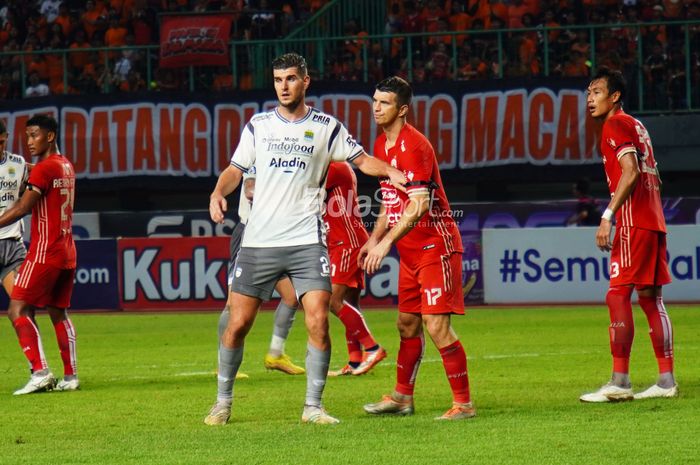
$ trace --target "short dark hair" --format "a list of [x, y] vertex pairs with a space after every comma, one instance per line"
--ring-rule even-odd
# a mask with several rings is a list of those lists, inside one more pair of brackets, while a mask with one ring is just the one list
[[305, 77], [308, 73], [306, 61], [304, 57], [296, 53], [286, 53], [275, 58], [272, 62], [272, 66], [273, 70], [279, 70], [291, 68], [297, 68], [297, 69], [302, 77]]
[[1, 119], [0, 122], [0, 134], [4, 134], [7, 133], [7, 129], [3, 121]]
[[42, 129], [48, 132], [54, 132], [54, 134], [58, 135], [58, 124], [56, 120], [49, 115], [45, 114], [36, 114], [31, 117], [26, 123], [26, 127], [37, 126]]
[[622, 104], [626, 96], [627, 83], [623, 75], [620, 71], [610, 69], [605, 67], [600, 67], [590, 82], [602, 79], [606, 81], [609, 96], [616, 92], [620, 93], [619, 103]]
[[375, 87], [375, 89], [381, 92], [390, 92], [396, 94], [397, 104], [399, 108], [405, 105], [410, 105], [413, 94], [411, 86], [407, 81], [397, 76], [393, 76], [380, 81]]

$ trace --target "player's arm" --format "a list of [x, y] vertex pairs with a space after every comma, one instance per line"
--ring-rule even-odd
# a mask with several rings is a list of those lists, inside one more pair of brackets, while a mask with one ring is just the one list
[[10, 225], [19, 220], [31, 212], [34, 207], [41, 197], [41, 193], [34, 190], [27, 190], [20, 198], [18, 202], [15, 203], [7, 209], [5, 211], [0, 217], [0, 228]]
[[631, 150], [619, 157], [618, 161], [620, 165], [622, 173], [614, 193], [601, 220], [601, 222], [596, 234], [596, 244], [598, 248], [604, 251], [608, 251], [612, 249], [612, 245], [610, 237], [612, 226], [612, 217], [630, 196], [640, 176], [640, 171], [635, 151]]
[[419, 219], [428, 211], [430, 203], [430, 194], [427, 189], [423, 190], [422, 189], [418, 192], [411, 193], [409, 197], [409, 201], [397, 223], [387, 232], [378, 244], [369, 251], [365, 259], [363, 268], [370, 273], [373, 273], [379, 269], [381, 262], [391, 249], [391, 246], [408, 233], [416, 224]]
[[357, 260], [357, 264], [360, 268], [364, 268], [365, 259], [369, 251], [373, 249], [384, 237], [388, 230], [388, 221], [384, 204], [382, 203], [373, 229], [368, 240], [360, 249]]
[[364, 152], [352, 160], [353, 164], [364, 173], [370, 176], [377, 177], [382, 177], [389, 178], [391, 183], [397, 188], [405, 192], [405, 187], [402, 186], [407, 182], [405, 175], [399, 170], [391, 166], [385, 162], [376, 158], [369, 156]]
[[212, 221], [219, 223], [223, 223], [224, 219], [224, 214], [227, 210], [227, 204], [226, 197], [238, 187], [244, 173], [237, 167], [233, 165], [229, 165], [220, 175], [213, 191], [210, 196], [209, 210]]

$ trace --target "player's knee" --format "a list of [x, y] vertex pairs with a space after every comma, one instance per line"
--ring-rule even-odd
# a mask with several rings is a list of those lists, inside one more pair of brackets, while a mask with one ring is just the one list
[[333, 294], [330, 299], [330, 308], [333, 313], [336, 314], [341, 310], [344, 304], [343, 298], [339, 295]]
[[426, 318], [424, 321], [425, 328], [433, 340], [437, 342], [447, 338], [450, 333], [450, 323], [449, 319], [445, 318]]
[[609, 308], [617, 308], [630, 302], [631, 297], [632, 289], [631, 287], [611, 287], [606, 294], [606, 303]]
[[305, 322], [309, 333], [314, 335], [321, 334], [328, 334], [328, 319], [326, 314], [322, 312], [309, 312], [307, 311], [305, 315]]

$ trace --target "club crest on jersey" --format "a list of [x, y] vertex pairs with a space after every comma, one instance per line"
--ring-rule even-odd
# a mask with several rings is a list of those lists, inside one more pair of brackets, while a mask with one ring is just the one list
[[401, 150], [402, 152], [406, 152], [405, 142], [403, 139], [401, 142]]
[[414, 175], [415, 174], [411, 171], [408, 171], [406, 174], [406, 176], [409, 181], [413, 181]]
[[310, 131], [305, 131], [304, 135], [304, 139], [309, 142], [313, 141], [314, 134], [313, 131], [308, 130]]
[[614, 139], [610, 138], [609, 137], [607, 141], [611, 148], [613, 148], [613, 149], [617, 147], [617, 145]]
[[13, 166], [8, 169], [8, 172], [9, 176], [14, 177], [16, 176], [16, 172]]
[[397, 162], [395, 158], [393, 158], [390, 163], [392, 167], [396, 168], [397, 166]]

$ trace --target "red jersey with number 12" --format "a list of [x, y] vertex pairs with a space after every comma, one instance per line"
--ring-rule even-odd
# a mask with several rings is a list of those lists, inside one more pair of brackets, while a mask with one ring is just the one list
[[345, 162], [332, 162], [329, 166], [329, 170], [326, 183], [326, 208], [323, 218], [326, 224], [328, 233], [327, 240], [328, 247], [360, 248], [365, 244], [369, 237], [360, 216], [357, 198], [357, 179], [351, 167]]
[[56, 268], [68, 269], [76, 267], [76, 253], [74, 241], [72, 235], [72, 220], [75, 185], [75, 176], [72, 164], [62, 154], [52, 154], [35, 165], [29, 174], [28, 188], [39, 193], [41, 197], [32, 210], [31, 231], [31, 242], [27, 257], [28, 261], [55, 266]]
[[452, 212], [444, 190], [434, 150], [427, 138], [410, 124], [405, 124], [401, 130], [394, 146], [386, 150], [386, 136], [383, 132], [375, 141], [374, 152], [375, 156], [402, 171], [408, 180], [405, 193], [397, 189], [386, 179], [381, 180], [382, 201], [384, 206], [389, 228], [393, 227], [402, 215], [411, 195], [428, 192], [431, 196], [431, 204], [428, 211], [405, 236], [396, 243], [401, 259], [410, 264], [418, 264], [433, 261], [436, 255], [446, 255], [463, 251], [461, 236], [454, 220], [451, 216]]
[[604, 123], [601, 138], [601, 151], [603, 158], [605, 171], [610, 192], [612, 197], [617, 187], [622, 173], [619, 161], [622, 156], [629, 154], [637, 158], [639, 169], [641, 174], [631, 194], [616, 213], [616, 221], [618, 226], [627, 227], [635, 227], [649, 230], [666, 232], [666, 227], [660, 195], [660, 182], [656, 163], [649, 135], [643, 124], [620, 109]]

